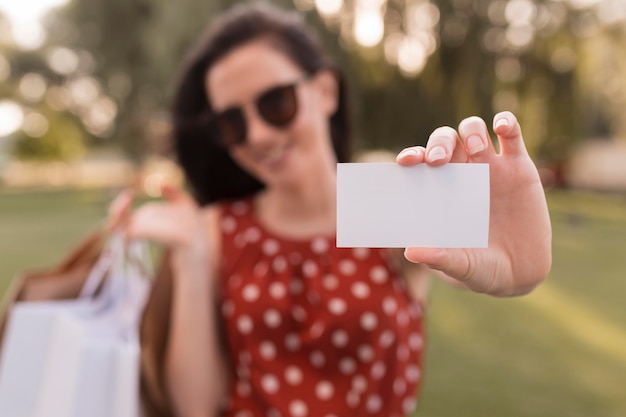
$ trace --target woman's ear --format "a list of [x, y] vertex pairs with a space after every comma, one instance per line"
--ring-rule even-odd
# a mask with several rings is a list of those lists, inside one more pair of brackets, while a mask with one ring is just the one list
[[337, 110], [339, 99], [339, 92], [338, 79], [336, 73], [331, 70], [325, 69], [317, 73], [315, 81], [319, 88], [321, 95], [321, 102], [324, 113], [329, 117], [333, 115]]

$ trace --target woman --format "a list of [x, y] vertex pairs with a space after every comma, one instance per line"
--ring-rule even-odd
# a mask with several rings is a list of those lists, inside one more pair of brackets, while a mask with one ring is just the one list
[[[170, 248], [169, 265], [173, 280], [169, 319], [170, 331], [165, 352], [165, 383], [175, 416], [285, 416], [406, 415], [414, 409], [421, 375], [423, 291], [425, 264], [470, 290], [499, 295], [527, 293], [545, 277], [550, 267], [550, 226], [543, 193], [535, 167], [526, 153], [518, 123], [510, 112], [497, 115], [494, 121], [502, 152], [496, 155], [483, 120], [474, 117], [462, 121], [458, 134], [451, 128], [436, 129], [426, 147], [407, 148], [397, 156], [401, 165], [487, 162], [491, 164], [491, 231], [489, 249], [480, 250], [408, 248], [405, 255], [384, 250], [335, 248], [336, 163], [348, 160], [348, 122], [343, 79], [299, 17], [265, 6], [238, 6], [217, 19], [187, 62], [174, 104], [174, 138], [178, 157], [193, 191], [194, 199], [176, 189], [164, 187], [167, 202], [141, 206], [130, 218], [126, 227], [130, 236], [154, 239]], [[119, 218], [131, 206], [128, 194], [114, 204], [113, 216]], [[418, 289], [410, 294], [405, 283]]]

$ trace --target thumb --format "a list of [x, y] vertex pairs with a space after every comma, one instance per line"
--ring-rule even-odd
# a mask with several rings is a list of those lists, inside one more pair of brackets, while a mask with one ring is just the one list
[[431, 268], [442, 272], [448, 276], [462, 283], [471, 290], [483, 293], [492, 291], [493, 282], [490, 276], [494, 274], [487, 274], [476, 277], [476, 267], [477, 261], [475, 251], [470, 251], [466, 249], [424, 248], [420, 247], [405, 248], [405, 255], [406, 259], [412, 262], [424, 264]]
[[506, 111], [498, 113], [494, 116], [493, 125], [493, 129], [497, 136], [500, 144], [501, 154], [515, 156], [520, 156], [527, 155], [527, 151], [524, 142], [520, 126], [515, 116], [510, 112]]

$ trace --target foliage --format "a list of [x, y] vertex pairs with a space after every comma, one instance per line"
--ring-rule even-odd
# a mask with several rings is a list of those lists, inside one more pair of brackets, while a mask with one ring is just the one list
[[[626, 84], [623, 75], [626, 64], [621, 48], [626, 32], [623, 20], [610, 20], [600, 8], [607, 0], [588, 5], [542, 0], [431, 0], [437, 11], [437, 24], [433, 27], [436, 45], [422, 70], [408, 75], [388, 59], [386, 39], [374, 46], [363, 47], [345, 37], [344, 22], [350, 23], [357, 1], [344, 1], [344, 14], [330, 20], [316, 11], [314, 0], [273, 0], [285, 8], [301, 7], [347, 75], [352, 91], [357, 148], [398, 148], [411, 144], [424, 144], [434, 128], [441, 125], [455, 126], [465, 116], [478, 115], [489, 121], [496, 111], [513, 110], [521, 120], [530, 150], [538, 159], [557, 161], [567, 158], [568, 151], [579, 139], [595, 136], [626, 136], [626, 123], [621, 115], [626, 97]], [[210, 1], [188, 0], [76, 0], [47, 19], [48, 43], [41, 51], [22, 53], [12, 52], [12, 85], [16, 85], [25, 73], [43, 73], [49, 85], [68, 90], [77, 85], [87, 85], [96, 90], [91, 100], [67, 104], [57, 111], [72, 113], [82, 124], [89, 143], [102, 143], [111, 139], [121, 144], [129, 155], [139, 160], [148, 152], [167, 150], [167, 111], [176, 80], [178, 67], [188, 49], [215, 15], [236, 2], [231, 0]], [[388, 38], [396, 31], [408, 32], [408, 15], [415, 4], [429, 3], [407, 0], [389, 0], [380, 2]], [[60, 47], [72, 53], [78, 63], [63, 73], [51, 70], [47, 58]], [[95, 109], [109, 117], [97, 124], [87, 116]]]

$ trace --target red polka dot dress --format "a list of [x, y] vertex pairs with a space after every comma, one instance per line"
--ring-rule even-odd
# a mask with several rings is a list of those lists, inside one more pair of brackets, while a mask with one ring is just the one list
[[221, 308], [229, 353], [232, 359], [232, 390], [223, 415], [231, 417], [286, 417], [403, 416], [414, 411], [421, 375], [421, 355], [423, 346], [422, 309], [408, 297], [402, 278], [382, 250], [336, 248], [334, 238], [319, 237], [308, 240], [285, 239], [263, 228], [254, 214], [252, 199], [222, 204], [222, 222], [223, 256], [221, 290]]

